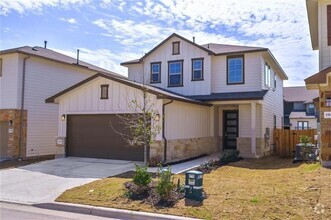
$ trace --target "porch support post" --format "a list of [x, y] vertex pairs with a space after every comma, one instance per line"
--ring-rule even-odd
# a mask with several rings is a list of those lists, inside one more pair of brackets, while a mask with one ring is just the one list
[[253, 102], [251, 104], [251, 151], [254, 156], [256, 156], [256, 104], [257, 103]]

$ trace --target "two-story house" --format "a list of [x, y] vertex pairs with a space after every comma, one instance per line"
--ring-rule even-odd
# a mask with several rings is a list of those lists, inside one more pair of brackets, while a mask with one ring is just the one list
[[309, 24], [311, 40], [313, 50], [319, 50], [319, 72], [305, 79], [306, 86], [310, 90], [318, 90], [319, 92], [320, 125], [321, 145], [321, 153], [320, 158], [323, 166], [331, 166], [331, 0], [306, 0], [307, 9]]
[[27, 46], [6, 50], [0, 51], [0, 132], [1, 157], [18, 158], [30, 158], [56, 154], [55, 139], [57, 137], [58, 129], [59, 110], [56, 104], [50, 105], [45, 103], [46, 98], [74, 84], [99, 72], [111, 72], [51, 50], [46, 48], [46, 42], [44, 47], [31, 47]]
[[[109, 128], [109, 121], [116, 124], [116, 114], [130, 114], [126, 97], [137, 98], [134, 94], [144, 85], [148, 87], [156, 104], [154, 104], [160, 115], [159, 120], [162, 125], [162, 130], [150, 147], [148, 159], [155, 158], [165, 161], [174, 161], [224, 150], [239, 150], [241, 156], [257, 158], [268, 154], [273, 151], [273, 128], [281, 128], [283, 117], [283, 81], [288, 78], [272, 54], [267, 48], [214, 44], [199, 45], [179, 35], [174, 33], [139, 59], [122, 63], [122, 65], [128, 67], [128, 80], [115, 78], [104, 74], [94, 76], [68, 89], [49, 98], [47, 102], [60, 103], [60, 114], [67, 115], [68, 123], [60, 121], [59, 138], [64, 137], [68, 139], [68, 146], [63, 148], [64, 154], [68, 155], [85, 156], [93, 155], [97, 157], [108, 158], [132, 159], [143, 160], [142, 152], [138, 150], [132, 153], [111, 142], [106, 136], [113, 132]], [[99, 127], [109, 130], [104, 134], [98, 131], [97, 138], [113, 148], [113, 152], [108, 154], [102, 153], [105, 149], [102, 144], [91, 141], [89, 145], [93, 144], [94, 148], [89, 150], [77, 137], [82, 135], [88, 138], [92, 129]], [[88, 124], [90, 129], [81, 129]], [[99, 116], [93, 118], [91, 114]]]
[[313, 129], [317, 129], [318, 117], [319, 119], [317, 108], [315, 107], [314, 100], [319, 95], [317, 90], [309, 90], [304, 86], [298, 86], [296, 87], [284, 87], [284, 129], [298, 130]]

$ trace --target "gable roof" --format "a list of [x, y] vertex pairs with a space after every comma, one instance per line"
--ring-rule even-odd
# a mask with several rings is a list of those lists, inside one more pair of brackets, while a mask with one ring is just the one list
[[41, 58], [70, 65], [81, 68], [83, 68], [98, 72], [102, 72], [115, 75], [119, 77], [126, 77], [119, 74], [110, 71], [91, 64], [80, 60], [79, 61], [77, 65], [77, 59], [49, 49], [37, 46], [36, 47], [24, 46], [22, 47], [21, 47], [5, 50], [0, 51], [0, 55], [3, 55], [13, 53], [18, 53]]
[[64, 90], [45, 100], [46, 103], [55, 103], [55, 99], [89, 82], [98, 77], [101, 77], [112, 80], [117, 82], [140, 90], [144, 87], [148, 89], [148, 92], [152, 94], [157, 95], [158, 98], [163, 99], [172, 99], [178, 101], [207, 106], [211, 106], [211, 104], [205, 103], [198, 100], [194, 100], [184, 96], [168, 91], [161, 89], [148, 85], [144, 85], [140, 83], [135, 82], [109, 74], [105, 73], [98, 73]]
[[175, 33], [172, 34], [164, 40], [151, 50], [142, 57], [139, 59], [137, 59], [121, 63], [121, 65], [135, 64], [140, 63], [148, 56], [164, 44], [170, 39], [174, 37], [175, 37], [179, 38], [184, 41], [203, 50], [209, 54], [215, 54], [212, 51], [195, 43], [195, 42], [189, 40]]
[[217, 93], [213, 93], [209, 95], [204, 95], [188, 96], [188, 98], [190, 98], [202, 101], [221, 101], [240, 100], [263, 100], [264, 95], [269, 91], [267, 90], [262, 90], [260, 91], [241, 92], [237, 92]]
[[255, 47], [248, 46], [230, 45], [222, 44], [208, 43], [210, 44], [200, 45], [210, 50], [216, 55], [227, 55], [240, 53], [255, 52], [267, 51], [268, 49], [269, 48]]
[[319, 91], [317, 90], [306, 90], [308, 89], [304, 86], [299, 86], [297, 87], [284, 87], [284, 91], [283, 92], [284, 96], [284, 100], [288, 102], [297, 102], [312, 103], [314, 98], [318, 97], [319, 95]]
[[173, 33], [150, 51], [144, 55], [144, 56], [139, 59], [123, 62], [120, 64], [123, 66], [142, 63], [143, 60], [157, 49], [167, 42], [167, 41], [173, 37], [177, 37], [188, 43], [205, 51], [210, 55], [220, 56], [221, 55], [230, 55], [247, 53], [256, 52], [265, 52], [266, 56], [272, 60], [272, 61], [278, 69], [279, 70], [278, 72], [282, 79], [288, 79], [288, 77], [271, 52], [268, 48], [258, 47], [247, 46], [231, 45], [211, 43], [202, 45], [199, 45], [194, 42], [187, 39], [175, 33]]
[[331, 66], [327, 68], [326, 68], [315, 74], [309, 77], [304, 80], [307, 86], [308, 83], [309, 84], [322, 84], [327, 83], [327, 74], [330, 73], [331, 73]]

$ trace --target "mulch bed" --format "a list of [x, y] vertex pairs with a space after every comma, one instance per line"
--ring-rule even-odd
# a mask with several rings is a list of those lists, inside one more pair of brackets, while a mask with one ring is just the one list
[[157, 182], [156, 181], [152, 181], [147, 187], [140, 187], [135, 184], [131, 181], [124, 183], [124, 186], [127, 190], [127, 195], [130, 199], [134, 200], [138, 200], [142, 202], [143, 203], [151, 205], [157, 207], [173, 207], [177, 202], [183, 198], [184, 198], [184, 191], [179, 189], [178, 190], [176, 186], [170, 193], [170, 195], [169, 199], [165, 200], [161, 199], [160, 198], [156, 191]]

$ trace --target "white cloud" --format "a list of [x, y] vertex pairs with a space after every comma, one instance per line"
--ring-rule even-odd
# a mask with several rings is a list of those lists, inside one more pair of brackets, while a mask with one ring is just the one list
[[74, 18], [67, 18], [69, 19], [64, 18], [60, 18], [60, 20], [67, 22], [71, 24], [76, 24], [77, 22], [78, 21]]
[[[127, 68], [120, 65], [120, 63], [128, 60], [132, 60], [140, 56], [140, 54], [125, 52], [116, 53], [109, 50], [104, 49], [92, 50], [85, 48], [80, 48], [80, 60], [84, 61], [89, 63], [100, 67], [114, 72], [123, 75], [127, 76]], [[76, 58], [76, 51], [71, 51], [60, 49], [52, 49], [60, 53], [67, 55], [71, 57]]]
[[3, 15], [7, 15], [12, 12], [15, 11], [21, 14], [22, 14], [26, 11], [29, 11], [34, 13], [39, 12], [41, 12], [44, 8], [45, 7], [61, 7], [66, 8], [79, 5], [86, 4], [90, 2], [90, 0], [46, 0], [48, 1], [42, 0], [3, 0], [1, 1], [0, 2], [0, 7], [1, 9], [0, 14]]

